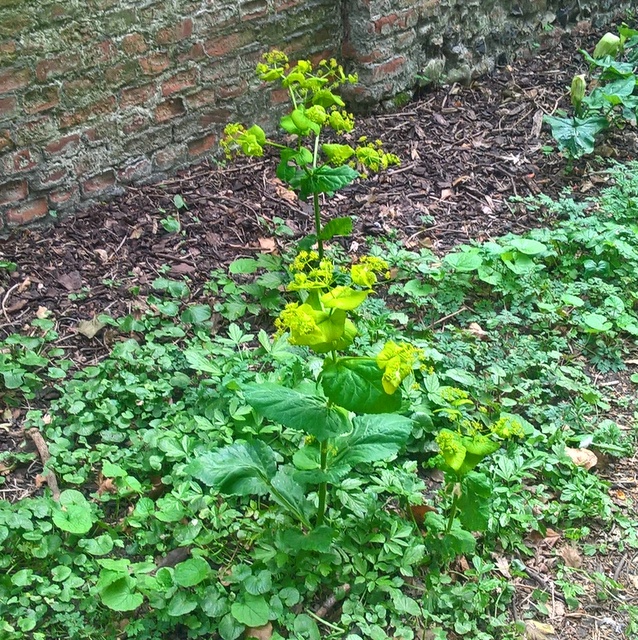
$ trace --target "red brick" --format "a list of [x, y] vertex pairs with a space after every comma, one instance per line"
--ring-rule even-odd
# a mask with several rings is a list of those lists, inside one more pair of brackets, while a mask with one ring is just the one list
[[92, 177], [86, 180], [82, 184], [82, 190], [85, 195], [98, 195], [109, 190], [114, 186], [116, 181], [114, 172], [111, 169], [101, 174]]
[[197, 109], [203, 106], [211, 105], [215, 103], [217, 99], [217, 91], [214, 89], [202, 89], [193, 94], [189, 95], [186, 99], [189, 108]]
[[14, 153], [11, 160], [14, 172], [20, 172], [27, 171], [37, 166], [40, 159], [37, 155], [33, 155], [29, 149], [23, 149]]
[[226, 86], [218, 87], [218, 95], [220, 99], [226, 99], [240, 96], [242, 94], [246, 91], [248, 86], [246, 80], [242, 79]]
[[206, 54], [211, 57], [222, 57], [238, 49], [242, 46], [253, 40], [253, 34], [247, 30], [241, 32], [235, 33], [228, 36], [215, 38], [205, 42], [204, 47]]
[[0, 205], [13, 204], [25, 199], [28, 195], [28, 186], [26, 180], [18, 180], [1, 184], [0, 185]]
[[217, 145], [217, 137], [213, 133], [197, 140], [191, 141], [188, 145], [188, 152], [191, 157], [198, 157], [208, 152]]
[[148, 127], [151, 121], [150, 117], [145, 113], [134, 113], [122, 121], [122, 130], [125, 135], [130, 135]]
[[122, 40], [121, 46], [124, 52], [129, 55], [144, 53], [148, 48], [142, 34], [136, 33], [125, 36]]
[[208, 129], [211, 125], [218, 124], [224, 124], [228, 123], [231, 117], [231, 112], [229, 109], [220, 108], [202, 114], [200, 118], [200, 126], [204, 129]]
[[206, 52], [205, 52], [203, 44], [198, 42], [192, 46], [188, 52], [178, 55], [178, 62], [194, 61], [198, 61], [206, 57]]
[[69, 55], [58, 56], [58, 57], [42, 60], [36, 64], [36, 76], [38, 81], [42, 82], [52, 77], [60, 75], [73, 69], [77, 63], [77, 59]]
[[173, 168], [178, 165], [183, 163], [187, 148], [183, 145], [177, 146], [167, 147], [156, 152], [153, 158], [153, 162], [156, 168], [163, 171]]
[[7, 93], [27, 87], [31, 79], [31, 71], [28, 69], [10, 69], [12, 68], [0, 72], [0, 94]]
[[109, 96], [80, 110], [70, 113], [66, 113], [61, 116], [59, 122], [60, 128], [64, 129], [77, 126], [84, 123], [94, 117], [111, 113], [116, 110], [117, 102], [115, 96]]
[[39, 187], [44, 189], [58, 184], [64, 180], [69, 174], [68, 169], [63, 167], [59, 167], [46, 171], [42, 172], [39, 178]]
[[153, 97], [157, 86], [153, 84], [148, 84], [138, 87], [134, 87], [121, 90], [120, 101], [120, 107], [125, 108], [135, 106], [143, 105]]
[[145, 74], [150, 75], [155, 75], [160, 73], [168, 68], [170, 64], [170, 61], [167, 55], [163, 53], [156, 53], [139, 60], [139, 62]]
[[5, 130], [0, 130], [0, 153], [5, 151], [10, 150], [15, 146], [11, 138], [11, 132], [7, 129], [3, 129]]
[[23, 108], [26, 113], [32, 114], [47, 110], [52, 108], [59, 104], [59, 91], [57, 87], [51, 86], [28, 92], [24, 97], [23, 102]]
[[138, 159], [135, 161], [128, 164], [118, 171], [118, 180], [125, 183], [132, 182], [147, 177], [151, 174], [152, 168], [151, 162], [147, 158], [143, 157]]
[[281, 12], [300, 5], [305, 1], [303, 0], [275, 0], [275, 4], [274, 7], [276, 12]]
[[73, 134], [71, 135], [65, 136], [47, 145], [45, 148], [45, 152], [51, 155], [64, 154], [70, 154], [76, 152], [80, 144], [80, 138], [79, 134]]
[[189, 70], [180, 72], [170, 78], [162, 84], [162, 96], [168, 96], [180, 91], [196, 86], [198, 81], [198, 74], [196, 69]]
[[79, 199], [79, 189], [76, 185], [72, 187], [66, 188], [53, 191], [49, 193], [49, 198], [50, 204], [54, 207], [63, 206], [71, 201], [75, 201]]
[[164, 45], [173, 44], [189, 37], [192, 35], [193, 25], [192, 19], [188, 18], [176, 25], [162, 29], [156, 34], [155, 40], [158, 45]]
[[184, 114], [186, 111], [182, 98], [172, 98], [159, 104], [155, 110], [155, 121], [161, 123]]
[[9, 209], [7, 212], [7, 221], [9, 225], [23, 225], [48, 215], [49, 209], [48, 203], [46, 198], [40, 198], [15, 208]]
[[4, 98], [0, 98], [0, 118], [9, 117], [15, 113], [17, 105], [17, 101], [15, 97], [11, 96], [8, 96]]
[[372, 78], [374, 81], [381, 80], [389, 76], [397, 74], [404, 66], [407, 61], [404, 56], [397, 56], [387, 62], [379, 65], [372, 70]]

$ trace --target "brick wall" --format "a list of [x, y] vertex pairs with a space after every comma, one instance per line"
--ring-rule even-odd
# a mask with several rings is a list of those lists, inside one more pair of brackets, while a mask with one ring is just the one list
[[230, 120], [256, 121], [267, 127], [278, 117], [269, 93], [252, 74], [261, 53], [277, 46], [294, 56], [334, 55], [344, 60], [362, 79], [349, 98], [361, 107], [378, 103], [414, 85], [417, 74], [435, 75], [444, 72], [449, 80], [463, 79], [490, 68], [499, 55], [517, 48], [545, 22], [575, 20], [594, 12], [600, 18], [631, 3], [606, 0], [573, 3], [581, 9], [566, 12], [558, 0], [0, 0], [0, 230], [45, 218], [52, 211], [71, 211], [80, 204], [113, 196], [129, 184], [158, 177], [215, 152], [222, 127]]

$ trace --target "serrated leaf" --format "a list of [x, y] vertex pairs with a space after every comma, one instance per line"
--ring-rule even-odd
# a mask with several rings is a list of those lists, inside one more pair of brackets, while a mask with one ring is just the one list
[[336, 534], [334, 530], [326, 525], [323, 525], [304, 533], [296, 529], [286, 530], [283, 534], [283, 539], [286, 545], [295, 550], [304, 550], [320, 552], [324, 553], [329, 551]]
[[211, 569], [208, 563], [204, 558], [198, 557], [194, 557], [186, 560], [178, 564], [174, 567], [174, 580], [177, 585], [184, 587], [191, 587], [197, 585], [208, 577], [211, 573]]
[[353, 420], [354, 427], [351, 433], [339, 439], [337, 443], [338, 453], [332, 464], [345, 464], [353, 466], [359, 463], [385, 460], [396, 454], [405, 443], [411, 432], [413, 425], [412, 419], [396, 414], [369, 414], [360, 416], [356, 416]]
[[253, 274], [258, 268], [258, 264], [257, 260], [250, 258], [241, 258], [235, 260], [229, 265], [228, 269], [231, 274]]
[[322, 388], [327, 397], [334, 403], [356, 413], [391, 413], [399, 409], [402, 403], [400, 389], [390, 396], [384, 391], [382, 383], [383, 372], [378, 366], [374, 359], [342, 358], [336, 361], [326, 360], [324, 366], [321, 377]]
[[352, 183], [355, 179], [359, 177], [359, 173], [347, 165], [336, 167], [330, 167], [326, 164], [310, 172], [298, 172], [289, 182], [293, 188], [299, 190], [300, 194], [300, 198], [305, 200], [310, 194], [317, 193], [324, 193], [331, 195], [336, 191]]
[[318, 440], [322, 441], [349, 431], [350, 423], [346, 415], [335, 407], [329, 407], [325, 399], [315, 396], [309, 396], [281, 386], [269, 383], [244, 385], [243, 390], [246, 401], [265, 417], [284, 426], [314, 435]]
[[268, 483], [275, 474], [276, 464], [273, 450], [263, 442], [256, 440], [249, 443], [241, 443], [237, 442], [227, 447], [203, 454], [186, 467], [186, 471], [206, 484], [227, 495], [239, 495], [266, 494], [269, 490]]
[[249, 627], [257, 627], [265, 625], [268, 621], [269, 617], [270, 609], [267, 602], [263, 596], [254, 596], [249, 594], [245, 594], [243, 602], [235, 602], [231, 607], [231, 612], [234, 618], [239, 622]]
[[201, 304], [194, 304], [185, 309], [181, 316], [182, 322], [189, 324], [202, 324], [211, 318], [212, 312], [209, 305]]

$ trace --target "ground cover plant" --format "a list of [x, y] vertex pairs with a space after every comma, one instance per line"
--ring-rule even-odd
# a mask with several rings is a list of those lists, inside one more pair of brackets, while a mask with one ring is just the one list
[[[6, 638], [135, 638], [208, 637], [491, 638], [549, 637], [549, 586], [540, 584], [525, 607], [515, 609], [514, 577], [531, 576], [536, 542], [561, 531], [585, 554], [588, 526], [615, 527], [625, 548], [636, 549], [635, 523], [611, 501], [606, 483], [590, 468], [592, 451], [618, 458], [633, 453], [632, 431], [603, 417], [612, 401], [591, 380], [596, 373], [622, 369], [634, 348], [637, 245], [635, 216], [636, 166], [613, 168], [614, 186], [590, 203], [542, 198], [520, 204], [558, 221], [551, 227], [465, 246], [440, 257], [425, 249], [414, 253], [393, 242], [372, 244], [358, 261], [344, 255], [320, 218], [313, 236], [281, 261], [268, 256], [232, 263], [231, 276], [215, 274], [209, 287], [233, 290], [234, 275], [248, 305], [218, 308], [229, 322], [213, 330], [211, 306], [187, 302], [188, 283], [164, 276], [154, 281], [149, 313], [100, 319], [116, 336], [109, 357], [58, 384], [59, 397], [30, 412], [27, 427], [44, 436], [60, 491], [50, 484], [42, 496], [1, 504], [0, 535], [3, 540], [0, 616]], [[39, 387], [62, 379], [70, 365], [60, 360], [47, 318], [31, 327], [33, 342], [17, 334], [1, 345], [10, 375], [5, 377], [7, 404], [36, 401]], [[567, 607], [578, 608], [579, 588], [573, 556], [557, 586]], [[583, 572], [602, 597], [622, 594], [623, 584]], [[270, 287], [268, 331], [249, 312]], [[619, 632], [629, 638], [636, 630], [636, 610], [619, 601], [624, 614]], [[289, 159], [306, 178], [317, 167]], [[258, 289], [246, 289], [245, 277], [257, 273]]]

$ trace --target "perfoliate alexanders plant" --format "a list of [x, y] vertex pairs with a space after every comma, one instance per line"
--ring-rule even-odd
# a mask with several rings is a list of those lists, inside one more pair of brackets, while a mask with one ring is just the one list
[[323, 60], [315, 67], [310, 61], [301, 60], [291, 67], [288, 57], [282, 51], [273, 51], [264, 55], [264, 62], [257, 65], [256, 73], [264, 82], [278, 82], [288, 91], [292, 109], [280, 121], [280, 127], [292, 138], [289, 146], [268, 139], [263, 129], [256, 124], [248, 128], [237, 122], [227, 125], [221, 145], [229, 159], [237, 152], [249, 156], [262, 156], [267, 145], [279, 151], [280, 159], [276, 172], [277, 177], [298, 193], [303, 200], [312, 196], [314, 214], [315, 234], [310, 240], [317, 243], [319, 258], [323, 258], [323, 242], [337, 235], [348, 235], [353, 227], [350, 217], [337, 218], [322, 227], [319, 194], [332, 195], [369, 171], [379, 171], [400, 163], [396, 155], [384, 152], [380, 141], [369, 142], [361, 137], [355, 146], [328, 142], [325, 138], [328, 131], [340, 137], [353, 131], [355, 118], [346, 110], [344, 101], [336, 92], [341, 85], [357, 83], [356, 75], [347, 74], [335, 59]]
[[[314, 251], [302, 251], [291, 265], [292, 280], [287, 289], [299, 292], [302, 302], [288, 303], [275, 322], [279, 333], [289, 332], [289, 343], [308, 347], [317, 354], [326, 354], [314, 394], [267, 382], [244, 385], [242, 391], [247, 402], [266, 418], [305, 435], [292, 459], [283, 465], [277, 465], [275, 450], [262, 441], [241, 442], [203, 455], [189, 467], [193, 475], [223, 493], [233, 495], [270, 494], [272, 500], [306, 528], [316, 530], [323, 525], [327, 507], [328, 486], [340, 481], [358, 464], [385, 460], [395, 455], [408, 439], [412, 429], [412, 420], [399, 413], [402, 405], [401, 383], [419, 363], [422, 354], [410, 344], [389, 342], [374, 356], [368, 357], [342, 354], [353, 342], [358, 330], [349, 315], [371, 294], [379, 276], [388, 276], [388, 264], [380, 258], [363, 257], [345, 272]], [[306, 541], [310, 546], [330, 539], [323, 528], [316, 542]], [[314, 485], [316, 501], [310, 499], [308, 492]]]

